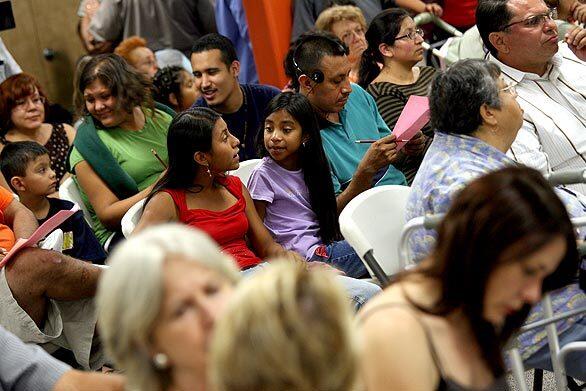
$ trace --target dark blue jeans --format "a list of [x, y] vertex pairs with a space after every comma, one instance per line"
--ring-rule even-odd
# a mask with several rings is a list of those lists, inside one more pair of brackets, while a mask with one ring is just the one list
[[318, 261], [326, 263], [344, 272], [346, 276], [354, 278], [364, 278], [369, 277], [368, 272], [361, 259], [351, 246], [344, 240], [318, 247], [313, 256], [308, 261]]
[[[586, 352], [576, 352], [568, 355], [565, 365], [567, 375], [581, 381], [586, 381]], [[578, 341], [586, 341], [586, 317], [583, 316], [580, 320], [575, 323], [567, 330], [558, 336], [560, 347], [568, 343]], [[551, 358], [548, 345], [547, 344], [527, 359], [524, 363], [526, 368], [538, 368], [552, 371], [552, 367]]]

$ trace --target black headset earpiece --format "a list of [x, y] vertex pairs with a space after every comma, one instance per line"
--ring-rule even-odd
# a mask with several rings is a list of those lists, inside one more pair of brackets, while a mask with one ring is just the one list
[[323, 73], [319, 70], [316, 70], [308, 75], [308, 77], [316, 83], [318, 83], [318, 84], [323, 82], [325, 77]]
[[292, 62], [297, 72], [297, 77], [298, 77], [304, 74], [317, 84], [321, 83], [325, 80], [325, 76], [321, 70], [316, 70], [312, 72], [306, 72], [302, 70], [298, 64], [297, 59], [297, 54], [300, 47], [311, 40], [315, 40], [324, 38], [332, 42], [338, 46], [341, 52], [348, 56], [348, 49], [339, 42], [333, 38], [326, 35], [309, 35], [301, 40], [294, 50], [292, 57]]

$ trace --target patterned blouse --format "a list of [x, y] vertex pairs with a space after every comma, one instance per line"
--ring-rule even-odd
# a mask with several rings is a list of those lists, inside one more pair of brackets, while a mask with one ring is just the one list
[[[434, 139], [425, 156], [413, 183], [407, 205], [406, 216], [407, 221], [416, 217], [431, 214], [446, 213], [453, 198], [471, 181], [482, 175], [516, 163], [499, 150], [474, 137], [436, 132]], [[551, 293], [554, 312], [561, 312], [586, 306], [586, 295], [578, 288], [577, 283]], [[432, 250], [436, 239], [436, 231], [420, 229], [411, 236], [410, 249], [414, 260], [421, 260]], [[524, 333], [519, 337], [521, 350], [524, 360], [546, 344], [546, 329], [540, 330]], [[565, 191], [557, 189], [557, 193], [563, 201], [571, 217], [581, 216], [585, 215], [585, 208], [578, 200]], [[574, 318], [556, 323], [558, 335], [567, 330], [578, 320]], [[541, 318], [541, 303], [532, 309], [528, 323]]]
[[[52, 129], [50, 137], [44, 147], [48, 150], [52, 168], [55, 172], [57, 181], [60, 182], [63, 177], [67, 172], [67, 160], [70, 146], [69, 145], [69, 141], [63, 124], [52, 124]], [[7, 140], [3, 135], [0, 139], [1, 144], [7, 145], [12, 142]]]
[[69, 149], [70, 148], [68, 139], [63, 124], [54, 124], [51, 135], [45, 146], [49, 152], [52, 168], [55, 171], [57, 179], [60, 182], [63, 177], [67, 172], [66, 166]]

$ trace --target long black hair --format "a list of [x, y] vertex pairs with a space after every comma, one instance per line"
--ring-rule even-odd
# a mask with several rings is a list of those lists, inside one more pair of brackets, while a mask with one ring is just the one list
[[384, 64], [384, 59], [379, 49], [379, 45], [383, 43], [392, 46], [395, 42], [395, 38], [399, 33], [403, 20], [409, 16], [408, 12], [401, 8], [392, 8], [379, 13], [371, 22], [365, 34], [368, 46], [362, 55], [359, 73], [359, 85], [365, 88], [380, 74], [380, 64]]
[[257, 146], [259, 157], [271, 156], [264, 146], [264, 122], [269, 115], [277, 111], [285, 110], [301, 125], [302, 133], [307, 139], [298, 151], [305, 183], [308, 189], [311, 207], [317, 217], [319, 225], [319, 234], [322, 241], [327, 244], [341, 239], [341, 235], [338, 220], [336, 198], [330, 171], [330, 167], [323, 148], [320, 134], [320, 130], [315, 113], [308, 99], [301, 94], [290, 92], [284, 92], [273, 98], [268, 104], [257, 139]]
[[197, 186], [193, 182], [201, 166], [193, 160], [194, 152], [209, 152], [212, 147], [212, 135], [216, 122], [220, 119], [220, 115], [211, 109], [202, 107], [195, 107], [178, 114], [172, 121], [169, 127], [167, 138], [168, 161], [169, 165], [165, 173], [157, 182], [145, 202], [145, 206], [154, 195], [165, 188], [172, 189], [187, 189]]
[[484, 301], [489, 278], [500, 265], [518, 262], [539, 251], [557, 237], [562, 237], [566, 245], [566, 251], [557, 269], [543, 280], [542, 293], [563, 287], [576, 280], [579, 261], [575, 232], [565, 207], [550, 185], [538, 171], [527, 167], [511, 166], [488, 174], [475, 180], [462, 190], [453, 201], [449, 210], [439, 228], [436, 246], [431, 255], [431, 261], [425, 269], [416, 271], [441, 283], [439, 299], [431, 308], [424, 308], [414, 303], [421, 311], [442, 316], [460, 308], [469, 321], [475, 337], [481, 349], [483, 357], [496, 378], [504, 373], [502, 351], [510, 337], [517, 332], [526, 319], [531, 306], [527, 303], [518, 311], [508, 316], [500, 329], [484, 318]]

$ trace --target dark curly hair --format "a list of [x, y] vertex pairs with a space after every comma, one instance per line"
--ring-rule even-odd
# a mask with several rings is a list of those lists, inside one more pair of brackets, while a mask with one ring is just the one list
[[169, 66], [158, 70], [153, 80], [153, 95], [155, 100], [172, 108], [174, 105], [170, 102], [169, 95], [173, 93], [176, 96], [178, 103], [181, 103], [181, 96], [180, 92], [181, 82], [183, 81], [181, 72], [186, 70], [179, 66]]

